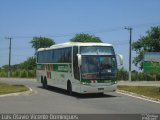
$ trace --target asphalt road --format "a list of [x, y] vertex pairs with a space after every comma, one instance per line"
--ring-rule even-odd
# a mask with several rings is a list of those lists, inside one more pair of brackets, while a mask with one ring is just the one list
[[50, 86], [48, 90], [43, 89], [39, 83], [38, 83], [34, 80], [14, 80], [16, 79], [6, 80], [0, 79], [0, 83], [1, 82], [16, 84], [23, 84], [33, 89], [35, 91], [31, 94], [27, 95], [10, 96], [4, 97], [0, 97], [0, 113], [60, 113], [64, 114], [62, 113], [88, 114], [119, 114], [136, 114], [151, 113], [160, 114], [160, 104], [138, 99], [120, 94], [115, 92], [111, 93], [105, 93], [104, 97], [97, 95], [85, 95], [75, 94], [72, 96], [67, 95], [66, 91], [64, 90], [59, 89], [51, 87]]

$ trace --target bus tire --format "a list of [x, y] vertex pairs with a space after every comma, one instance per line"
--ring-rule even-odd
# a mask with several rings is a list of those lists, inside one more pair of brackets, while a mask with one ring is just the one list
[[43, 86], [43, 88], [46, 89], [48, 88], [46, 76], [43, 80], [43, 84], [42, 82]]
[[41, 82], [43, 86], [43, 76], [41, 76]]
[[104, 95], [104, 93], [102, 92], [97, 94], [101, 97], [105, 96]]
[[73, 94], [72, 89], [72, 85], [70, 81], [68, 81], [67, 84], [67, 90], [69, 95], [72, 95]]

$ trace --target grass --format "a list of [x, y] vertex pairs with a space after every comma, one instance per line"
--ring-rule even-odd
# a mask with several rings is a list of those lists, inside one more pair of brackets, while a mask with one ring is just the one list
[[142, 95], [153, 98], [158, 99], [160, 100], [160, 87], [152, 86], [129, 86], [121, 85], [117, 87], [119, 88], [117, 89], [122, 90], [134, 93]]
[[0, 95], [2, 95], [12, 93], [21, 92], [29, 90], [26, 86], [22, 85], [12, 85], [4, 83], [0, 83]]

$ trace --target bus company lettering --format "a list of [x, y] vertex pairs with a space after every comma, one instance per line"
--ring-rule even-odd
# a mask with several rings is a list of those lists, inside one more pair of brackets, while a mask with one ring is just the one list
[[58, 66], [58, 71], [68, 71], [68, 66]]

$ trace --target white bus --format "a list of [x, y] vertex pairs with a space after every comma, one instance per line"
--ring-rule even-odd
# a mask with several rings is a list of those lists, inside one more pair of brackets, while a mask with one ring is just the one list
[[[112, 45], [111, 44], [101, 43], [85, 43], [73, 42], [69, 42], [67, 43], [52, 45], [51, 47], [47, 48], [42, 48], [38, 49], [37, 54], [37, 81], [42, 83], [43, 87], [47, 88], [48, 85], [64, 89], [66, 89], [70, 95], [74, 92], [81, 93], [102, 93], [106, 92], [115, 91], [117, 87], [117, 62], [115, 53]], [[122, 59], [121, 55], [119, 55], [120, 61], [120, 63], [122, 63]]]

